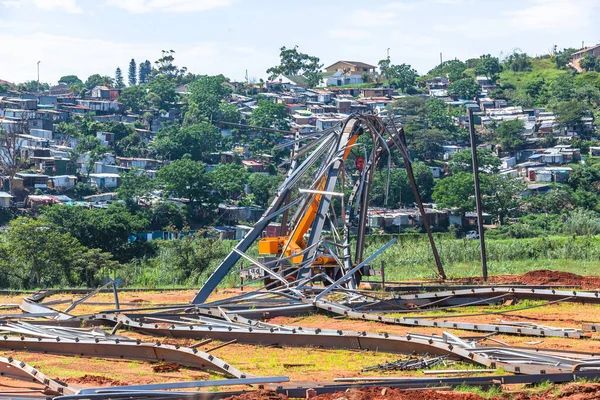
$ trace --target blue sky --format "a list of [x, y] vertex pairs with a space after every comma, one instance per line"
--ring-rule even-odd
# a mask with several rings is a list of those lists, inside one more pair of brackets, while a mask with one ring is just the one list
[[358, 1], [308, 0], [298, 1], [276, 0], [0, 0], [0, 40], [2, 51], [0, 59], [0, 79], [19, 82], [36, 78], [36, 62], [40, 60], [41, 80], [55, 84], [62, 75], [75, 74], [84, 79], [94, 73], [113, 75], [119, 65], [126, 75], [129, 59], [153, 61], [160, 57], [161, 49], [176, 50], [176, 64], [199, 74], [224, 74], [233, 79], [243, 80], [247, 68], [250, 78], [265, 78], [265, 69], [276, 64], [280, 47], [298, 45], [300, 51], [318, 56], [326, 66], [338, 60], [354, 60], [375, 64], [386, 55], [387, 47], [393, 63], [409, 63], [421, 73], [425, 73], [439, 62], [439, 52], [446, 59], [475, 57], [485, 52], [502, 57], [517, 48], [532, 55], [548, 53], [555, 43], [560, 48], [600, 43], [600, 0], [442, 0]]

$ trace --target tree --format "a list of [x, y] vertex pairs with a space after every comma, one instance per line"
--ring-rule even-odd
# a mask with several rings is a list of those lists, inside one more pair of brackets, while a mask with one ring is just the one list
[[143, 170], [133, 169], [120, 175], [121, 184], [117, 189], [117, 197], [122, 200], [124, 200], [131, 210], [138, 200], [148, 201], [151, 197], [152, 193], [157, 187], [156, 180], [148, 176]]
[[266, 207], [268, 204], [270, 199], [275, 196], [277, 188], [281, 182], [280, 176], [274, 175], [268, 175], [257, 173], [250, 174], [248, 181], [249, 188], [254, 197], [255, 201], [262, 207]]
[[432, 77], [443, 76], [447, 76], [451, 82], [464, 78], [464, 72], [467, 68], [466, 64], [459, 60], [448, 60], [443, 62], [439, 65], [428, 72], [427, 75]]
[[211, 181], [213, 182], [213, 186], [221, 199], [226, 201], [236, 199], [244, 192], [244, 188], [248, 181], [249, 174], [242, 164], [231, 163], [217, 166], [211, 174]]
[[481, 93], [481, 89], [475, 80], [471, 78], [465, 78], [456, 81], [449, 84], [447, 90], [449, 95], [461, 99], [470, 100], [475, 98]]
[[216, 123], [222, 119], [220, 106], [223, 101], [232, 94], [232, 89], [228, 86], [224, 84], [227, 80], [222, 74], [215, 76], [204, 76], [189, 84], [188, 109], [188, 113], [193, 113], [196, 120], [204, 117], [211, 121]]
[[442, 145], [447, 141], [446, 135], [442, 132], [436, 129], [428, 129], [424, 130], [420, 130], [410, 135], [407, 139], [408, 147], [418, 153], [418, 158], [423, 159], [430, 160], [440, 152], [442, 151]]
[[189, 200], [192, 205], [200, 204], [213, 205], [217, 200], [211, 195], [212, 189], [210, 177], [206, 172], [206, 167], [204, 163], [198, 161], [194, 161], [187, 157], [175, 161], [159, 170], [157, 176], [160, 182], [164, 184], [164, 190], [166, 195], [175, 195]]
[[456, 208], [462, 214], [468, 211], [472, 211], [475, 207], [474, 191], [473, 174], [465, 172], [460, 172], [440, 180], [435, 186], [433, 192], [432, 197], [438, 207], [445, 208]]
[[57, 231], [70, 234], [77, 239], [80, 243], [89, 248], [97, 248], [114, 255], [115, 259], [121, 262], [127, 262], [141, 254], [135, 254], [134, 250], [138, 248], [136, 242], [130, 242], [130, 235], [147, 229], [149, 221], [139, 215], [132, 214], [122, 205], [114, 204], [105, 209], [87, 209], [79, 207], [60, 207], [56, 206], [43, 209], [43, 216], [48, 219]]
[[60, 232], [48, 221], [44, 219], [37, 220], [25, 217], [20, 217], [10, 223], [10, 229], [6, 232], [4, 241], [0, 246], [0, 251], [3, 256], [0, 262], [0, 270], [3, 276], [7, 276], [12, 287], [19, 286], [25, 288], [65, 285], [74, 286], [82, 283], [92, 286], [97, 283], [94, 278], [96, 271], [103, 267], [112, 269], [116, 269], [119, 265], [111, 259], [111, 255], [96, 249], [88, 249], [70, 234]]
[[506, 216], [513, 210], [517, 208], [519, 204], [518, 196], [525, 191], [526, 187], [520, 180], [505, 176], [494, 174], [480, 174], [482, 194], [482, 201], [484, 210], [492, 215], [497, 216], [498, 223], [502, 225]]
[[123, 75], [121, 70], [120, 67], [117, 67], [115, 73], [115, 87], [118, 89], [123, 89], [125, 86]]
[[[473, 172], [472, 161], [472, 153], [471, 149], [465, 149], [453, 155], [449, 163], [452, 173], [456, 174], [462, 172]], [[501, 163], [500, 159], [487, 149], [477, 149], [477, 156], [479, 171], [482, 172], [496, 172], [499, 170]]]
[[162, 200], [153, 203], [148, 213], [150, 222], [150, 229], [155, 230], [176, 229], [181, 230], [185, 227], [188, 218], [185, 212], [185, 208], [181, 208], [169, 201]]
[[522, 135], [524, 130], [524, 125], [523, 120], [514, 120], [502, 121], [495, 130], [496, 141], [502, 146], [502, 150], [505, 152], [511, 153], [522, 148], [525, 144], [525, 140]]
[[207, 122], [200, 122], [202, 123], [182, 127], [172, 126], [160, 131], [152, 144], [152, 148], [161, 159], [175, 160], [183, 158], [184, 154], [189, 154], [191, 159], [195, 161], [205, 160], [210, 153], [216, 151], [221, 137], [217, 128]]
[[32, 81], [27, 81], [16, 85], [16, 89], [20, 91], [31, 92], [37, 92], [48, 91], [50, 87], [49, 83], [39, 82], [35, 80], [30, 80]]
[[[566, 48], [559, 52], [555, 51], [555, 53], [553, 57], [555, 64], [558, 69], [565, 69], [567, 66], [571, 61], [571, 54], [577, 51], [577, 49], [573, 48]], [[556, 45], [555, 48], [556, 50]]]
[[126, 111], [128, 110], [136, 114], [148, 107], [147, 92], [146, 87], [137, 85], [126, 88], [120, 92], [118, 99], [124, 106]]
[[14, 190], [14, 178], [24, 160], [22, 160], [21, 149], [23, 142], [24, 141], [14, 133], [10, 133], [2, 127], [0, 123], [0, 172], [9, 178], [9, 183], [11, 194]]
[[219, 119], [224, 122], [239, 123], [241, 119], [241, 114], [237, 105], [232, 103], [224, 102], [219, 103]]
[[257, 126], [264, 128], [273, 128], [283, 130], [289, 130], [289, 116], [285, 105], [276, 103], [266, 100], [261, 100], [253, 111], [250, 118], [250, 125]]
[[584, 57], [579, 63], [580, 67], [585, 71], [594, 71], [596, 67], [597, 63], [597, 59], [594, 55], [590, 54]]
[[129, 86], [135, 86], [137, 83], [137, 65], [135, 59], [132, 58], [129, 64], [128, 76], [128, 80]]
[[66, 84], [67, 86], [71, 86], [75, 84], [82, 85], [83, 85], [83, 82], [75, 75], [67, 75], [61, 77], [58, 82], [60, 84]]
[[501, 71], [501, 66], [497, 57], [493, 57], [489, 54], [481, 56], [475, 68], [475, 73], [479, 75], [485, 75], [489, 80], [495, 81], [499, 72]]
[[187, 71], [186, 67], [179, 68], [173, 64], [174, 60], [175, 50], [162, 50], [162, 56], [155, 62], [156, 68], [157, 66], [156, 73], [159, 76], [164, 76], [170, 80], [177, 78], [184, 75]]
[[521, 72], [530, 70], [532, 65], [530, 59], [526, 53], [520, 52], [516, 50], [511, 54], [509, 55], [505, 61], [508, 68], [512, 71], [517, 72]]
[[600, 169], [595, 165], [584, 164], [582, 165], [575, 166], [573, 172], [569, 175], [568, 184], [575, 190], [583, 190], [600, 194]]
[[153, 79], [147, 86], [149, 92], [146, 98], [149, 104], [161, 110], [168, 111], [171, 107], [178, 99], [178, 95], [175, 89], [176, 85], [165, 76], [161, 75]]
[[427, 100], [426, 108], [427, 116], [427, 122], [430, 127], [439, 129], [447, 131], [451, 131], [455, 130], [454, 121], [448, 110], [448, 105], [443, 101], [439, 99], [435, 98], [431, 98]]
[[147, 60], [139, 64], [139, 78], [138, 80], [139, 84], [145, 84], [149, 82], [149, 78], [152, 72], [152, 66], [149, 60]]
[[592, 116], [592, 112], [586, 103], [575, 100], [558, 102], [553, 108], [554, 111], [559, 121], [559, 126], [563, 129], [572, 129], [579, 134], [583, 134], [585, 125], [582, 118]]
[[383, 75], [390, 85], [404, 92], [413, 87], [418, 74], [409, 64], [392, 65], [390, 59], [389, 59], [380, 60], [378, 64], [382, 75]]
[[98, 74], [94, 74], [90, 76], [89, 76], [86, 81], [84, 85], [87, 90], [90, 90], [97, 86], [103, 86], [112, 87], [114, 84], [114, 79], [108, 76], [102, 76]]
[[321, 81], [322, 75], [320, 71], [323, 66], [318, 57], [312, 56], [298, 51], [298, 46], [289, 49], [284, 46], [280, 48], [280, 64], [265, 70], [271, 80], [281, 74], [289, 76], [301, 75], [306, 78], [308, 87], [314, 87]]
[[413, 172], [419, 193], [423, 201], [429, 201], [431, 197], [435, 183], [433, 175], [431, 168], [424, 163], [418, 161], [412, 163]]

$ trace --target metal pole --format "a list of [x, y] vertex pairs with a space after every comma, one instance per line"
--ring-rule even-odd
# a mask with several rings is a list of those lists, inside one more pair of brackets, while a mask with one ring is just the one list
[[117, 289], [114, 279], [112, 282], [112, 286], [114, 298], [115, 306], [116, 310], [120, 310], [120, 306]]
[[475, 193], [478, 229], [479, 233], [481, 256], [482, 270], [483, 281], [487, 281], [488, 274], [487, 267], [486, 251], [485, 244], [483, 223], [481, 195], [480, 188], [476, 140], [473, 113], [472, 109], [468, 109], [469, 122], [470, 140], [471, 144], [473, 169]]
[[382, 286], [382, 290], [385, 291], [385, 262], [383, 261], [381, 261], [381, 268]]
[[40, 62], [42, 61], [38, 61], [37, 64], [37, 85], [38, 93], [40, 93], [40, 72], [39, 74]]

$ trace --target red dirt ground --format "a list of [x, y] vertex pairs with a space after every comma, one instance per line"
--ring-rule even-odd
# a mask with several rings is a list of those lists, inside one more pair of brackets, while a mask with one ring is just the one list
[[117, 380], [97, 375], [90, 375], [86, 374], [84, 376], [76, 378], [66, 378], [61, 381], [72, 384], [92, 384], [102, 386], [123, 386], [127, 383], [123, 383]]
[[[504, 275], [492, 276], [488, 278], [488, 283], [499, 284], [505, 284], [518, 283], [530, 285], [549, 285], [580, 286], [584, 289], [595, 289], [600, 288], [600, 277], [596, 276], [582, 276], [568, 272], [544, 270], [534, 270], [521, 275]], [[482, 283], [482, 278], [478, 277], [473, 277], [460, 280], [462, 282]]]
[[[482, 400], [486, 399], [491, 400], [505, 400], [509, 397], [482, 397], [478, 394], [461, 392], [426, 390], [403, 390], [391, 388], [379, 387], [372, 387], [374, 388], [351, 389], [345, 392], [338, 392], [330, 394], [323, 394], [311, 398], [317, 400]], [[551, 391], [535, 394], [531, 394], [524, 392], [518, 393], [514, 396], [509, 398], [513, 400], [545, 400], [549, 399], [572, 400], [583, 400], [600, 399], [600, 384], [593, 384], [577, 384], [567, 385], [557, 392]], [[266, 390], [229, 397], [227, 400], [288, 400], [287, 396], [279, 394], [275, 392]]]

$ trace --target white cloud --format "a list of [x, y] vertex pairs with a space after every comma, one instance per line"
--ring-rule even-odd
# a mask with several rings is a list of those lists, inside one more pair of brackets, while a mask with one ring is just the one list
[[8, 8], [20, 8], [21, 4], [18, 0], [6, 0], [1, 2], [2, 6]]
[[142, 13], [157, 12], [183, 13], [192, 12], [200, 12], [217, 8], [228, 6], [232, 4], [235, 0], [107, 0], [107, 4], [122, 8], [128, 12], [138, 14]]
[[521, 30], [564, 29], [569, 26], [574, 27], [580, 27], [585, 24], [594, 23], [592, 9], [599, 6], [596, 0], [580, 0], [576, 1], [568, 0], [532, 0], [530, 6], [519, 10], [506, 12], [505, 14], [508, 18], [508, 22], [511, 27]]
[[328, 35], [333, 38], [339, 39], [354, 40], [359, 40], [368, 38], [372, 36], [370, 32], [366, 30], [362, 29], [333, 29], [328, 31]]
[[83, 9], [78, 5], [76, 0], [34, 0], [33, 3], [39, 8], [45, 10], [61, 10], [65, 11], [69, 13], [78, 14], [83, 13]]
[[[158, 50], [172, 48], [172, 43], [160, 43], [153, 42], [141, 43], [114, 41], [48, 34], [44, 33], [26, 34], [0, 33], [0, 43], [3, 43], [3, 50], [8, 54], [20, 54], [17, 58], [0, 57], [0, 78], [13, 82], [19, 82], [36, 79], [36, 62], [41, 59], [40, 72], [40, 80], [55, 84], [61, 76], [75, 74], [84, 80], [90, 75], [96, 73], [113, 76], [117, 65], [124, 71], [132, 57], [140, 62], [146, 59], [153, 60], [161, 56]], [[209, 41], [176, 45], [175, 65], [185, 66], [192, 72], [200, 74], [223, 74], [232, 78], [242, 78], [247, 67], [251, 73], [262, 75], [268, 66], [275, 63], [270, 54], [266, 55], [251, 47]], [[233, 64], [230, 60], [237, 60]], [[24, 48], [28, 49], [25, 53]]]
[[432, 27], [433, 31], [438, 32], [450, 33], [451, 32], [462, 32], [467, 30], [467, 28], [466, 24], [439, 24]]

